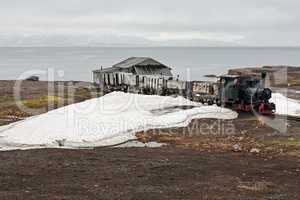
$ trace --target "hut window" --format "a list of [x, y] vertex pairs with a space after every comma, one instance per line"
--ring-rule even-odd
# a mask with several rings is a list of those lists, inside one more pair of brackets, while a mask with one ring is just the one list
[[109, 73], [107, 74], [108, 80], [108, 85], [112, 85], [111, 84], [110, 74]]
[[115, 74], [116, 76], [116, 85], [119, 85], [119, 74]]
[[106, 74], [103, 74], [104, 78], [104, 82], [106, 86], [107, 84], [107, 78]]
[[143, 77], [142, 80], [142, 84], [145, 85], [145, 77]]
[[139, 86], [139, 76], [137, 74], [136, 79], [136, 85]]
[[153, 88], [153, 77], [151, 80], [151, 88]]

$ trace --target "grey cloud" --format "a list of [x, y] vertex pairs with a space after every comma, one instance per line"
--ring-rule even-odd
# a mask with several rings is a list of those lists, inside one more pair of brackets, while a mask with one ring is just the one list
[[[100, 0], [28, 0], [24, 1], [12, 0], [0, 0], [0, 41], [4, 41], [7, 35], [19, 35], [16, 37], [22, 37], [22, 35], [37, 35], [41, 37], [44, 35], [60, 35], [64, 37], [67, 35], [87, 37], [93, 37], [110, 34], [114, 35], [112, 38], [123, 36], [125, 41], [127, 37], [145, 38], [141, 41], [148, 41], [152, 38], [159, 38], [161, 34], [166, 33], [173, 36], [188, 35], [190, 34], [190, 38], [183, 39], [189, 41], [206, 39], [213, 40], [213, 37], [217, 35], [215, 41], [227, 44], [226, 38], [232, 36], [232, 38], [239, 38], [238, 44], [251, 45], [264, 44], [272, 46], [281, 45], [300, 45], [298, 37], [300, 30], [300, 12], [297, 10], [300, 6], [300, 2], [296, 0], [253, 0], [249, 1], [233, 0], [220, 1], [218, 0], [188, 0], [184, 1], [178, 0], [154, 0], [150, 1], [142, 0], [112, 0], [108, 1]], [[167, 42], [173, 39], [164, 38]], [[224, 41], [220, 41], [224, 35]], [[202, 35], [206, 35], [202, 39]], [[271, 35], [274, 37], [267, 37]]]

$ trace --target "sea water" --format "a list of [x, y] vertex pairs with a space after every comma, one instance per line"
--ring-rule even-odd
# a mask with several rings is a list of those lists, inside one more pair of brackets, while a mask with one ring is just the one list
[[203, 76], [213, 74], [217, 75], [224, 74], [229, 68], [269, 65], [300, 65], [300, 48], [206, 48], [188, 47], [184, 48], [180, 47], [156, 48], [122, 48], [112, 47], [114, 48], [100, 47], [0, 47], [0, 80], [6, 80], [21, 79], [33, 75], [39, 75], [42, 80], [67, 80], [92, 81], [92, 71], [104, 67], [109, 67], [129, 57], [137, 56], [151, 57], [172, 68], [174, 76], [178, 75], [181, 80], [202, 80], [207, 79]]

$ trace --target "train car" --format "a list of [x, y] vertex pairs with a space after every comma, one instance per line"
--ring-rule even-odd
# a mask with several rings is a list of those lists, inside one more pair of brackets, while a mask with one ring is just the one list
[[191, 81], [193, 82], [188, 82], [189, 88], [188, 86], [187, 90], [190, 91], [188, 96], [190, 100], [203, 103], [206, 104], [211, 105], [217, 102], [218, 100], [218, 83], [216, 82], [198, 81]]

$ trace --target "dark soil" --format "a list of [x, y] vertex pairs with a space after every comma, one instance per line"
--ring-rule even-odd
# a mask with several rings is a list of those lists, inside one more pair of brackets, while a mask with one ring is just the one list
[[241, 153], [215, 153], [201, 152], [191, 149], [164, 147], [155, 149], [143, 148], [124, 148], [85, 150], [68, 150], [56, 149], [4, 152], [0, 152], [0, 199], [112, 199], [231, 199], [300, 199], [300, 161], [291, 157], [279, 157], [269, 158]]
[[[231, 200], [266, 199], [279, 200], [292, 199], [300, 199], [300, 141], [298, 136], [289, 134], [285, 135], [276, 134], [270, 127], [254, 123], [256, 118], [250, 115], [242, 115], [239, 119], [221, 122], [223, 123], [233, 123], [237, 134], [231, 135], [222, 134], [218, 135], [208, 135], [196, 125], [206, 123], [213, 128], [219, 120], [205, 119], [194, 120], [188, 128], [153, 130], [140, 134], [140, 140], [153, 140], [167, 143], [169, 145], [159, 148], [103, 148], [80, 150], [48, 149], [22, 151], [0, 152], [0, 199], [150, 199], [227, 199]], [[233, 145], [239, 145], [240, 149], [235, 149]], [[254, 148], [260, 152], [250, 152]], [[291, 143], [290, 138], [294, 138]], [[276, 140], [276, 144], [271, 142]]]

